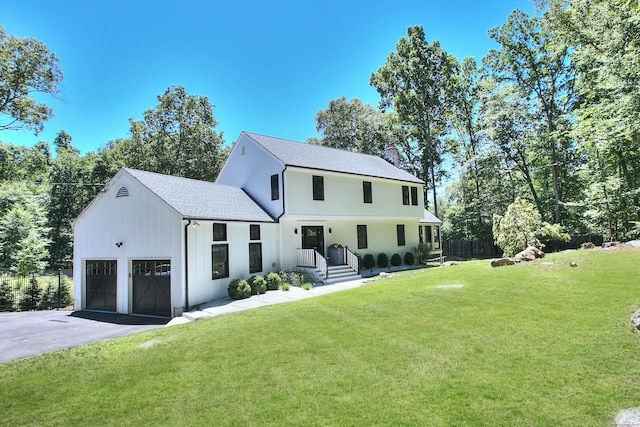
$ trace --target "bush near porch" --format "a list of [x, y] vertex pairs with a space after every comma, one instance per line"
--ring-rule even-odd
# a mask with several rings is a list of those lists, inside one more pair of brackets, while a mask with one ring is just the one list
[[211, 419], [218, 425], [431, 425], [544, 426], [611, 425], [618, 410], [640, 404], [640, 341], [632, 331], [630, 317], [640, 304], [640, 284], [637, 279], [640, 250], [597, 251], [560, 252], [529, 263], [492, 270], [487, 260], [466, 262], [452, 267], [411, 270], [349, 290], [175, 326], [0, 364], [0, 398], [4, 425], [211, 425]]

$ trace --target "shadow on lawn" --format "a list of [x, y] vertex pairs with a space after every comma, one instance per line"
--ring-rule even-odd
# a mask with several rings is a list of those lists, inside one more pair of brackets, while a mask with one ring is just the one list
[[168, 323], [170, 319], [168, 318], [131, 315], [120, 314], [100, 312], [86, 311], [75, 311], [69, 316], [90, 320], [121, 325], [164, 325]]

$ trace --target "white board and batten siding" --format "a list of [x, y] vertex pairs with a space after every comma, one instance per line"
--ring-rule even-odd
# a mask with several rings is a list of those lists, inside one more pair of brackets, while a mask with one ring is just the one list
[[[284, 168], [284, 164], [252, 139], [243, 133], [234, 145], [228, 158], [217, 178], [216, 183], [224, 184], [242, 188], [247, 193], [267, 212], [274, 218], [278, 218], [283, 212], [282, 196], [283, 192], [282, 172]], [[275, 200], [271, 199], [271, 175], [278, 175], [279, 197]]]
[[[227, 286], [234, 279], [247, 279], [253, 275], [264, 275], [272, 271], [278, 271], [279, 267], [277, 247], [278, 224], [274, 223], [259, 223], [224, 221], [199, 221], [197, 227], [188, 226], [189, 286], [189, 302], [191, 306], [228, 296]], [[228, 244], [229, 276], [224, 278], [212, 279], [212, 247], [217, 244]], [[262, 270], [258, 272], [249, 272], [249, 243], [261, 243], [262, 255]], [[221, 241], [213, 241], [213, 223], [226, 224], [227, 240]], [[250, 240], [250, 224], [260, 225], [260, 240]]]
[[[108, 188], [96, 198], [74, 222], [74, 265], [81, 268], [74, 275], [74, 305], [76, 309], [83, 309], [86, 302], [85, 288], [86, 268], [86, 260], [117, 260], [117, 313], [132, 313], [131, 284], [131, 261], [136, 259], [151, 260], [170, 260], [173, 271], [182, 271], [182, 246], [181, 216], [124, 171], [120, 171], [111, 182]], [[172, 278], [172, 307], [182, 306], [182, 278], [174, 274]]]

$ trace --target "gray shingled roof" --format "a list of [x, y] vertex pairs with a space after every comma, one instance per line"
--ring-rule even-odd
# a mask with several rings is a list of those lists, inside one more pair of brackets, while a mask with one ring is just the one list
[[125, 168], [126, 171], [184, 217], [190, 219], [234, 220], [264, 222], [274, 222], [273, 218], [254, 202], [242, 189], [231, 186], [143, 171]]
[[246, 132], [242, 132], [262, 146], [287, 165], [320, 170], [341, 172], [345, 173], [419, 183], [423, 183], [423, 181], [409, 173], [392, 165], [381, 157], [358, 153], [305, 143]]

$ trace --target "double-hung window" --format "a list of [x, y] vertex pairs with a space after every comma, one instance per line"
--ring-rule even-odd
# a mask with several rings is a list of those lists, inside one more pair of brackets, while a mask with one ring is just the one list
[[405, 228], [404, 224], [398, 224], [397, 227], [397, 245], [400, 246], [405, 246], [406, 242], [405, 241]]
[[322, 201], [324, 200], [324, 180], [323, 176], [319, 176], [315, 175], [312, 177], [313, 193], [313, 200], [317, 200]]
[[357, 225], [357, 237], [358, 249], [364, 249], [368, 247], [367, 236], [367, 226], [365, 225]]
[[217, 279], [229, 277], [229, 246], [227, 242], [227, 225], [224, 223], [213, 223], [213, 241], [217, 243], [212, 244], [212, 250], [211, 254], [212, 260], [212, 279]]
[[407, 186], [402, 186], [402, 199], [403, 205], [409, 205], [410, 200], [409, 193], [409, 187]]
[[369, 181], [363, 181], [363, 202], [369, 204], [373, 203], [372, 202], [372, 183]]
[[260, 225], [250, 224], [250, 238], [251, 242], [249, 244], [249, 273], [255, 273], [263, 271], [262, 260], [262, 247], [261, 242], [256, 242], [256, 240], [260, 240]]
[[416, 187], [411, 187], [411, 205], [416, 206], [418, 205], [418, 188]]
[[279, 175], [277, 174], [273, 174], [275, 175], [271, 175], [271, 200], [278, 200], [279, 198]]

